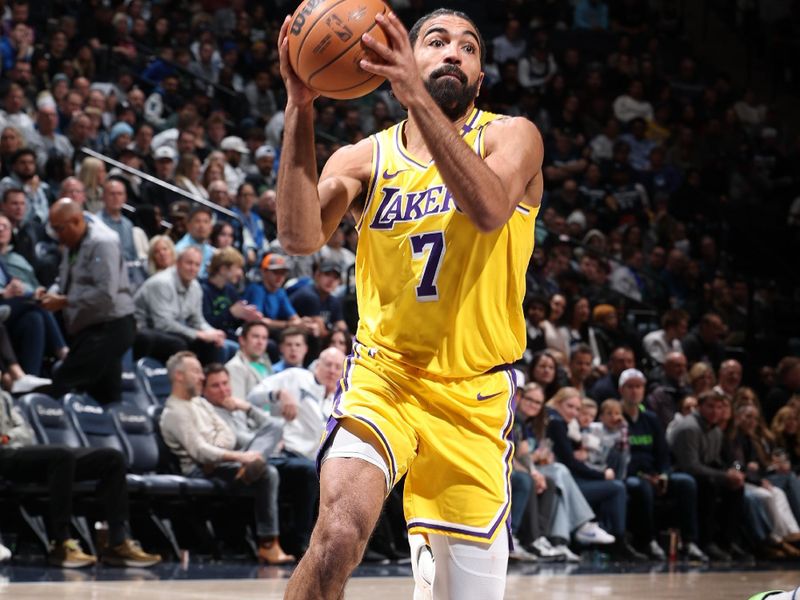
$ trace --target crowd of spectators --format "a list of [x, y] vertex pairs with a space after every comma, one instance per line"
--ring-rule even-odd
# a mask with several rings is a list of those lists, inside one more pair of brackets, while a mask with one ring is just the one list
[[[726, 70], [701, 63], [686, 42], [682, 12], [676, 3], [651, 0], [559, 0], [541, 3], [507, 0], [491, 6], [462, 1], [488, 38], [485, 74], [477, 104], [480, 109], [528, 117], [545, 137], [544, 194], [527, 282], [527, 351], [516, 366], [527, 385], [520, 389], [514, 484], [514, 534], [520, 539], [516, 559], [579, 559], [572, 544], [605, 544], [621, 559], [664, 558], [663, 530], [674, 526], [689, 559], [796, 556], [800, 510], [800, 333], [790, 253], [800, 247], [800, 178], [790, 164], [800, 159], [800, 139], [756, 90], [740, 88]], [[359, 234], [349, 216], [314, 257], [289, 257], [277, 241], [275, 194], [286, 96], [278, 70], [275, 36], [290, 3], [273, 1], [1, 0], [0, 83], [0, 362], [3, 385], [10, 393], [86, 391], [102, 405], [119, 402], [121, 372], [143, 357], [166, 364], [173, 388], [160, 422], [164, 437], [187, 477], [213, 477], [254, 490], [259, 556], [268, 562], [285, 563], [307, 547], [318, 493], [313, 458], [357, 320], [352, 277]], [[331, 153], [402, 119], [404, 110], [386, 88], [354, 101], [316, 101], [316, 157], [320, 169]], [[293, 531], [278, 532], [277, 482], [293, 499]], [[433, 7], [433, 2], [400, 0], [392, 4], [407, 25]]]

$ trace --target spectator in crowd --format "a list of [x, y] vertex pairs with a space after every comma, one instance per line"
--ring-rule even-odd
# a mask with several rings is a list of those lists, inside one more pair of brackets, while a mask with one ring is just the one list
[[169, 268], [175, 264], [176, 260], [176, 252], [174, 243], [168, 235], [156, 235], [151, 238], [149, 242], [147, 263], [148, 267], [148, 273], [152, 275]]
[[725, 325], [718, 314], [709, 312], [703, 315], [697, 327], [688, 333], [682, 342], [683, 350], [689, 363], [701, 361], [708, 363], [716, 372], [724, 359], [725, 351], [722, 341], [724, 337]]
[[[232, 200], [232, 195], [224, 181], [219, 180], [211, 182], [208, 186], [209, 197], [211, 201], [228, 210], [234, 211], [235, 207]], [[239, 219], [234, 216], [219, 212], [217, 218], [217, 226], [221, 223], [227, 223], [233, 230], [233, 239], [232, 243], [236, 248], [241, 250], [245, 248], [244, 237], [244, 231], [242, 223]], [[248, 255], [248, 259], [253, 260], [252, 247]], [[252, 246], [252, 244], [247, 245]]]
[[179, 460], [182, 474], [189, 477], [212, 477], [223, 481], [233, 489], [244, 487], [254, 491], [254, 508], [259, 559], [270, 564], [285, 564], [294, 562], [294, 557], [285, 553], [278, 542], [277, 479], [270, 481], [262, 453], [254, 450], [236, 451], [237, 435], [210, 403], [200, 395], [205, 377], [199, 361], [192, 352], [180, 351], [169, 358], [167, 368], [172, 388], [160, 420], [160, 429], [167, 447]]
[[234, 197], [239, 188], [245, 181], [246, 175], [241, 165], [243, 157], [249, 155], [250, 151], [247, 147], [242, 138], [235, 136], [228, 136], [222, 140], [219, 147], [224, 152], [226, 161], [224, 166], [225, 180], [230, 195]]
[[[545, 436], [548, 420], [547, 412], [544, 408], [544, 392], [539, 384], [531, 382], [524, 387], [517, 409], [516, 434], [521, 453], [527, 451], [535, 468], [553, 482], [553, 486], [558, 490], [557, 504], [550, 528], [547, 534], [552, 541], [552, 547], [570, 562], [577, 562], [581, 558], [569, 549], [568, 545], [572, 536], [579, 544], [612, 544], [615, 538], [602, 529], [595, 521], [595, 515], [576, 483], [568, 468], [560, 462], [556, 462], [551, 448], [552, 442]], [[533, 549], [537, 550], [544, 545], [534, 540]]]
[[3, 201], [2, 210], [4, 215], [9, 219], [12, 229], [11, 243], [15, 251], [28, 261], [34, 268], [37, 279], [45, 286], [51, 285], [57, 276], [60, 259], [60, 252], [46, 232], [45, 225], [28, 212], [26, 195], [21, 189], [12, 187], [3, 191]]
[[283, 449], [280, 455], [272, 458], [270, 462], [277, 467], [284, 485], [290, 486], [297, 501], [295, 508], [295, 533], [300, 548], [304, 552], [308, 545], [312, 526], [314, 505], [319, 495], [319, 485], [316, 475], [316, 453], [331, 412], [334, 393], [341, 375], [345, 356], [337, 349], [327, 348], [319, 356], [313, 372], [302, 368], [290, 368], [266, 378], [251, 391], [247, 398], [251, 404], [268, 409], [275, 405], [287, 420], [283, 434]]
[[320, 250], [318, 254], [319, 262], [331, 262], [339, 264], [340, 273], [343, 277], [347, 274], [349, 269], [355, 264], [355, 254], [345, 246], [345, 230], [347, 225], [341, 224], [333, 233], [327, 243]]
[[187, 153], [180, 156], [175, 172], [175, 185], [196, 196], [209, 201], [209, 195], [207, 190], [204, 186], [201, 179], [202, 163], [196, 154], [192, 153]]
[[264, 317], [255, 307], [241, 300], [236, 288], [242, 280], [244, 273], [244, 260], [241, 254], [233, 246], [215, 251], [209, 266], [209, 278], [200, 282], [203, 292], [203, 315], [207, 322], [214, 328], [224, 331], [226, 335], [226, 348], [231, 355], [239, 348], [235, 343], [237, 337], [236, 330], [243, 322], [248, 321], [260, 320]]
[[574, 388], [580, 391], [583, 396], [587, 395], [587, 382], [592, 378], [593, 370], [593, 355], [591, 350], [586, 344], [579, 344], [573, 348], [569, 358], [569, 386]]
[[722, 362], [719, 368], [717, 381], [719, 386], [725, 394], [732, 398], [734, 398], [742, 383], [742, 365], [736, 359], [729, 359]]
[[575, 28], [580, 30], [599, 31], [605, 31], [609, 28], [608, 5], [602, 0], [579, 0], [575, 6], [573, 22]]
[[527, 340], [525, 353], [523, 359], [526, 364], [529, 364], [534, 354], [546, 350], [547, 346], [544, 329], [542, 327], [542, 323], [546, 319], [549, 312], [549, 306], [547, 300], [542, 296], [536, 295], [526, 300], [526, 322]]
[[[151, 181], [144, 181], [141, 185], [141, 197], [142, 203], [159, 208], [162, 213], [166, 213], [170, 204], [176, 200], [182, 199], [180, 195], [162, 185]], [[172, 185], [176, 185], [174, 174], [176, 163], [176, 151], [166, 144], [153, 150], [154, 176], [159, 180]]]
[[250, 264], [255, 263], [257, 255], [261, 253], [266, 246], [266, 241], [263, 222], [261, 218], [253, 209], [257, 199], [257, 195], [254, 186], [245, 181], [237, 190], [236, 203], [232, 210], [241, 218], [242, 235], [244, 247], [243, 249], [247, 256]]
[[114, 448], [71, 448], [63, 446], [35, 445], [34, 433], [8, 395], [0, 391], [0, 435], [4, 441], [0, 448], [0, 474], [6, 480], [14, 482], [34, 482], [46, 484], [48, 489], [49, 530], [54, 544], [48, 556], [49, 564], [62, 568], [79, 568], [93, 565], [98, 560], [95, 556], [83, 552], [77, 540], [70, 538], [70, 521], [72, 514], [74, 483], [81, 481], [96, 481], [96, 494], [108, 524], [107, 546], [102, 549], [101, 560], [108, 565], [123, 567], [150, 567], [160, 562], [160, 555], [146, 553], [128, 533], [129, 508], [126, 484], [126, 464], [123, 454]]
[[769, 390], [764, 402], [764, 417], [768, 422], [772, 420], [779, 409], [787, 404], [793, 395], [800, 393], [800, 358], [792, 356], [785, 356], [778, 364], [776, 371], [777, 384]]
[[122, 248], [124, 260], [131, 262], [140, 260], [140, 249], [143, 242], [142, 237], [146, 237], [143, 231], [137, 231], [132, 222], [122, 214], [122, 208], [127, 202], [127, 196], [124, 184], [117, 180], [111, 180], [104, 186], [102, 195], [103, 208], [99, 213], [100, 219], [119, 236]]
[[643, 374], [636, 369], [628, 369], [621, 374], [619, 387], [623, 413], [628, 426], [628, 440], [630, 455], [626, 485], [638, 522], [638, 527], [631, 528], [646, 545], [645, 549], [652, 558], [663, 560], [667, 557], [657, 540], [655, 499], [660, 496], [669, 498], [678, 503], [678, 514], [680, 515], [682, 550], [690, 560], [709, 560], [698, 546], [697, 491], [694, 479], [685, 473], [673, 472], [670, 467], [669, 450], [663, 427], [655, 413], [645, 409], [643, 403], [646, 380]]
[[238, 398], [246, 398], [255, 386], [264, 379], [273, 374], [273, 366], [266, 352], [269, 339], [269, 331], [266, 325], [261, 321], [252, 321], [242, 325], [239, 337], [239, 351], [225, 364], [230, 378], [230, 383], [233, 395]]
[[673, 419], [674, 415], [679, 411], [683, 399], [693, 392], [686, 383], [687, 371], [687, 362], [685, 356], [680, 352], [670, 352], [666, 356], [663, 368], [663, 377], [655, 386], [647, 397], [646, 406], [658, 416], [662, 426], [666, 428]]
[[337, 297], [333, 295], [341, 281], [341, 269], [339, 263], [331, 261], [320, 262], [315, 271], [313, 284], [300, 287], [290, 297], [290, 302], [311, 332], [317, 337], [323, 337], [328, 335], [336, 328], [346, 328], [347, 326], [344, 321], [341, 303]]
[[566, 299], [562, 294], [556, 293], [551, 296], [549, 300], [549, 314], [546, 320], [542, 322], [542, 327], [545, 332], [545, 338], [547, 342], [547, 347], [551, 350], [558, 352], [565, 357], [570, 357], [569, 339], [561, 325], [566, 307]]
[[273, 365], [273, 372], [277, 373], [290, 368], [304, 366], [309, 348], [305, 330], [296, 326], [290, 326], [280, 331], [279, 346], [280, 360]]
[[507, 20], [503, 33], [499, 35], [492, 40], [492, 44], [494, 52], [494, 58], [500, 65], [511, 59], [518, 60], [524, 56], [527, 44], [522, 32], [522, 23], [516, 18], [512, 17]]
[[783, 553], [796, 558], [800, 553], [791, 543], [800, 540], [800, 528], [791, 507], [785, 491], [778, 485], [774, 485], [767, 475], [775, 467], [769, 441], [760, 431], [760, 415], [756, 404], [739, 404], [734, 411], [734, 426], [731, 430], [733, 459], [743, 466], [745, 474], [745, 494], [755, 497], [766, 511], [772, 524], [768, 542], [773, 547], [777, 547]]
[[723, 433], [718, 426], [726, 411], [726, 397], [718, 392], [710, 390], [699, 394], [697, 412], [680, 420], [673, 431], [670, 449], [675, 459], [675, 468], [694, 477], [698, 491], [699, 538], [704, 551], [712, 560], [729, 560], [732, 556], [740, 559], [749, 555], [740, 547], [737, 534], [742, 517], [742, 508], [745, 474], [732, 466], [727, 466], [723, 456]]
[[99, 212], [102, 208], [103, 187], [106, 181], [107, 173], [104, 163], [98, 159], [93, 157], [85, 157], [81, 163], [80, 169], [78, 173], [78, 178], [84, 186], [86, 201], [84, 206], [85, 210], [93, 214]]
[[664, 364], [668, 352], [682, 352], [681, 340], [686, 336], [688, 329], [689, 315], [682, 309], [671, 309], [663, 314], [661, 318], [661, 328], [645, 335], [643, 339], [643, 347], [648, 356], [657, 364]]
[[616, 398], [618, 393], [618, 379], [620, 375], [624, 370], [635, 367], [635, 358], [633, 350], [626, 346], [620, 346], [612, 351], [607, 366], [608, 372], [596, 381], [589, 392], [589, 396], [599, 403], [608, 398]]
[[772, 420], [770, 430], [775, 440], [775, 447], [785, 453], [785, 460], [778, 461], [777, 468], [778, 472], [791, 471], [797, 473], [800, 468], [800, 437], [797, 432], [800, 428], [796, 406], [785, 406], [780, 408]]
[[121, 394], [122, 357], [133, 344], [136, 328], [133, 305], [127, 272], [118, 236], [105, 227], [85, 220], [81, 207], [71, 200], [63, 199], [55, 203], [49, 213], [50, 226], [64, 248], [57, 291], [48, 291], [39, 296], [42, 309], [61, 313], [69, 340], [70, 350], [53, 377], [53, 395], [59, 396], [71, 391], [85, 392], [101, 403], [119, 402]]
[[71, 161], [74, 151], [72, 145], [66, 137], [57, 131], [58, 125], [58, 114], [56, 105], [52, 97], [42, 97], [37, 104], [36, 128], [29, 136], [29, 145], [36, 154], [38, 169], [43, 172], [48, 160], [54, 157], [59, 157], [63, 160]]
[[47, 223], [49, 207], [53, 200], [49, 185], [41, 179], [37, 172], [36, 154], [31, 148], [23, 148], [14, 153], [10, 160], [11, 168], [11, 174], [0, 181], [0, 190], [4, 191], [10, 188], [21, 189], [25, 193], [28, 211], [24, 220], [34, 218], [41, 224]]
[[266, 144], [258, 147], [254, 155], [255, 163], [251, 168], [246, 178], [246, 182], [251, 184], [259, 195], [267, 189], [274, 189], [277, 181], [275, 170], [276, 149], [270, 145]]
[[577, 418], [581, 401], [580, 393], [573, 388], [563, 387], [548, 402], [548, 413], [547, 436], [552, 441], [555, 458], [569, 469], [583, 495], [599, 516], [601, 526], [615, 538], [611, 550], [615, 557], [628, 560], [640, 560], [645, 557], [630, 546], [625, 539], [626, 510], [627, 496], [624, 484], [616, 480], [614, 470], [609, 468], [602, 472], [593, 469], [576, 457], [573, 445], [567, 433], [569, 423]]
[[545, 350], [534, 355], [529, 366], [528, 373], [528, 381], [538, 383], [548, 395], [552, 396], [562, 386], [559, 381], [558, 364], [554, 355], [549, 351]]
[[288, 273], [287, 257], [274, 253], [269, 253], [264, 256], [261, 262], [262, 283], [250, 283], [245, 291], [244, 300], [253, 305], [264, 315], [264, 321], [272, 331], [279, 331], [291, 325], [299, 325], [301, 320], [291, 303], [287, 294], [283, 287]]
[[211, 233], [213, 214], [211, 209], [202, 205], [194, 205], [189, 212], [186, 222], [187, 233], [175, 244], [176, 251], [181, 254], [183, 250], [189, 247], [197, 247], [201, 255], [201, 264], [199, 273], [199, 277], [203, 278], [207, 277], [207, 268], [214, 253], [214, 249], [208, 241]]
[[211, 327], [203, 316], [203, 292], [197, 278], [201, 262], [200, 249], [190, 246], [179, 252], [176, 265], [151, 276], [137, 291], [134, 300], [138, 329], [134, 346], [135, 357], [148, 356], [165, 363], [172, 354], [192, 348], [204, 363], [219, 362], [220, 352], [227, 338], [224, 331]]

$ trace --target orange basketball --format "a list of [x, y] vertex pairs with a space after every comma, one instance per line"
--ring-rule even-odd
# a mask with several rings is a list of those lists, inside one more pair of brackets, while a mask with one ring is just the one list
[[293, 14], [288, 35], [288, 50], [290, 63], [296, 74], [306, 85], [324, 96], [337, 99], [350, 99], [363, 96], [375, 89], [383, 82], [384, 78], [365, 71], [358, 65], [368, 50], [361, 41], [362, 34], [367, 32], [382, 43], [387, 43], [385, 35], [374, 19], [377, 13], [388, 14], [389, 8], [380, 0], [305, 0]]

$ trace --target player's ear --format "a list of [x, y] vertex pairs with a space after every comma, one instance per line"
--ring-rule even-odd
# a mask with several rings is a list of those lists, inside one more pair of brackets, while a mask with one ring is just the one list
[[484, 80], [485, 75], [483, 71], [481, 71], [477, 82], [477, 88], [476, 97], [480, 95], [483, 80]]

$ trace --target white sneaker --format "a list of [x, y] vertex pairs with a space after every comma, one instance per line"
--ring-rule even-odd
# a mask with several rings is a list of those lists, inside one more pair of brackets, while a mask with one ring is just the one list
[[553, 549], [559, 553], [568, 562], [576, 563], [581, 561], [581, 557], [570, 550], [568, 546], [561, 544], [553, 547]]
[[554, 548], [546, 537], [542, 536], [534, 541], [531, 545], [533, 548], [534, 552], [541, 561], [552, 561], [565, 560], [565, 556]]
[[512, 537], [513, 549], [509, 554], [509, 559], [521, 562], [538, 562], [538, 557], [524, 549], [522, 545], [516, 537]]
[[8, 560], [12, 555], [10, 549], [5, 546], [1, 544], [0, 545], [0, 562], [4, 562]]
[[23, 394], [44, 386], [52, 384], [52, 379], [41, 378], [30, 374], [26, 374], [12, 384], [11, 393], [14, 394]]
[[648, 552], [651, 558], [655, 560], [662, 561], [666, 561], [666, 555], [656, 540], [651, 540], [648, 546]]
[[707, 562], [709, 561], [709, 557], [693, 542], [689, 542], [683, 546], [683, 551], [688, 559], [696, 561]]
[[605, 545], [615, 543], [615, 537], [605, 531], [595, 522], [590, 521], [583, 524], [574, 534], [577, 542], [587, 545], [596, 544], [600, 544]]

